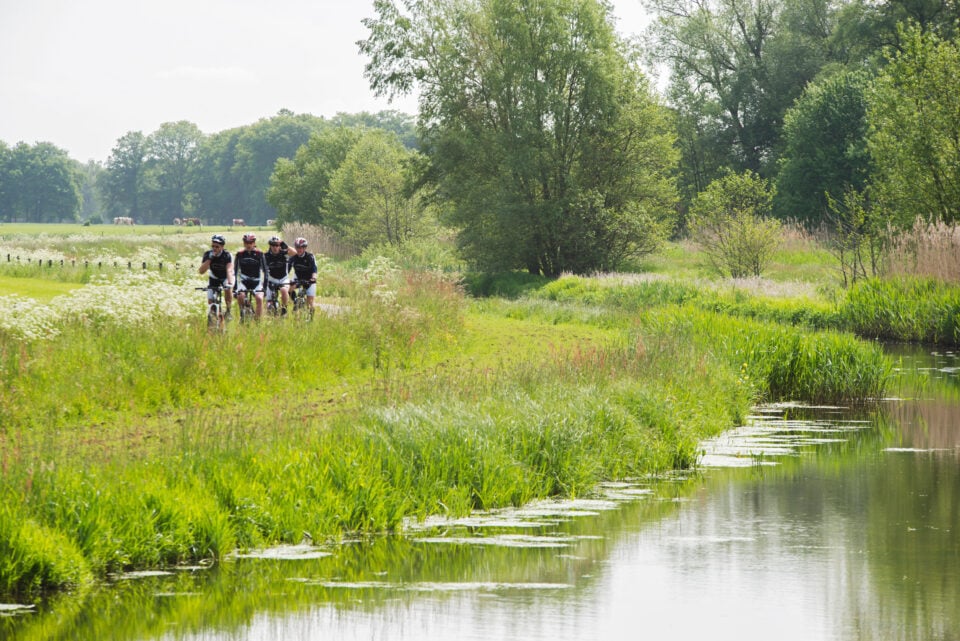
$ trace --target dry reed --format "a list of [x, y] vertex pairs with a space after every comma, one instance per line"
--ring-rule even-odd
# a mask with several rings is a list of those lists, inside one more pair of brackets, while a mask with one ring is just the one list
[[910, 230], [892, 239], [887, 258], [887, 271], [888, 275], [932, 277], [947, 283], [960, 283], [960, 228], [953, 224], [947, 224], [942, 222], [930, 223], [918, 219]]

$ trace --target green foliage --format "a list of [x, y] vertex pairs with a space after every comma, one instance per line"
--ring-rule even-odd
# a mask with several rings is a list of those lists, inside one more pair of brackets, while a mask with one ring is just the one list
[[653, 0], [647, 3], [656, 19], [651, 29], [654, 40], [651, 55], [671, 69], [671, 97], [681, 115], [684, 143], [683, 181], [690, 191], [698, 191], [722, 174], [724, 166], [735, 171], [751, 170], [765, 176], [773, 173], [771, 163], [779, 148], [783, 115], [827, 61], [830, 5], [824, 0], [809, 2], [786, 0], [733, 1]]
[[279, 225], [296, 222], [321, 225], [326, 223], [321, 207], [329, 191], [331, 180], [351, 149], [361, 137], [362, 130], [342, 127], [323, 129], [311, 136], [307, 144], [298, 149], [293, 160], [281, 159], [277, 161], [267, 194], [267, 200], [277, 211]]
[[458, 240], [466, 258], [481, 269], [496, 271], [520, 269], [553, 277], [566, 270], [581, 273], [614, 267], [629, 256], [650, 252], [672, 227], [674, 192], [669, 175], [675, 157], [666, 112], [657, 104], [624, 43], [617, 39], [605, 4], [590, 0], [555, 0], [524, 6], [502, 1], [474, 4], [451, 4], [436, 0], [424, 3], [403, 0], [403, 13], [394, 2], [376, 2], [378, 18], [364, 21], [371, 33], [360, 49], [372, 58], [366, 69], [373, 89], [380, 93], [403, 93], [420, 84], [420, 120], [424, 149], [431, 160], [430, 178], [451, 206], [447, 222], [459, 230]]
[[111, 218], [118, 216], [130, 217], [137, 221], [143, 221], [145, 201], [144, 189], [146, 184], [147, 156], [148, 152], [147, 139], [142, 132], [134, 131], [125, 134], [118, 139], [107, 161], [105, 172], [98, 182], [98, 188], [105, 203], [107, 216]]
[[267, 202], [266, 195], [277, 159], [292, 159], [299, 148], [308, 142], [310, 136], [329, 126], [325, 119], [307, 114], [296, 114], [281, 109], [274, 117], [261, 119], [253, 124], [219, 132], [207, 138], [202, 144], [195, 174], [198, 208], [206, 224], [230, 224], [233, 218], [244, 218], [247, 224], [264, 224], [269, 219], [277, 219], [276, 210]]
[[369, 130], [362, 133], [331, 177], [328, 191], [321, 206], [325, 223], [342, 235], [347, 242], [362, 249], [376, 243], [401, 246], [412, 240], [436, 235], [436, 225], [430, 209], [418, 195], [409, 193], [408, 169], [414, 154], [406, 149], [395, 134], [380, 130]]
[[852, 286], [841, 304], [840, 312], [847, 326], [860, 335], [885, 340], [920, 342], [939, 345], [960, 345], [960, 288], [927, 278], [904, 278], [895, 280], [871, 279], [859, 282]]
[[527, 272], [504, 272], [500, 273], [480, 272], [468, 272], [464, 277], [464, 284], [467, 290], [472, 296], [479, 297], [495, 296], [509, 298], [515, 298], [533, 289], [541, 287], [549, 281], [547, 278]]
[[717, 272], [737, 278], [748, 276], [760, 276], [780, 243], [781, 227], [779, 222], [769, 217], [774, 191], [767, 182], [748, 170], [742, 174], [729, 174], [711, 183], [693, 202], [690, 213], [691, 219], [690, 224], [693, 236], [701, 246], [710, 264]]
[[199, 158], [200, 148], [204, 135], [195, 124], [188, 121], [164, 122], [146, 141], [146, 171], [145, 180], [149, 190], [146, 196], [149, 207], [144, 220], [135, 222], [166, 223], [176, 216], [181, 218], [186, 214], [193, 214], [194, 170]]
[[11, 149], [0, 144], [0, 222], [28, 221], [49, 223], [54, 222], [75, 221], [80, 213], [82, 200], [81, 187], [83, 180], [82, 172], [77, 163], [69, 159], [66, 151], [44, 142], [31, 145], [21, 142]]
[[780, 163], [774, 209], [778, 219], [797, 219], [812, 227], [831, 220], [827, 195], [837, 199], [848, 190], [862, 191], [866, 184], [869, 166], [869, 154], [866, 147], [867, 120], [866, 115], [866, 94], [869, 78], [863, 71], [840, 71], [809, 85], [784, 118], [783, 135], [785, 147]]
[[852, 188], [847, 188], [842, 195], [842, 200], [835, 200], [831, 194], [827, 195], [828, 206], [831, 213], [830, 218], [835, 231], [830, 243], [830, 249], [839, 261], [843, 277], [844, 286], [879, 274], [883, 255], [890, 242], [890, 237], [893, 231], [883, 209], [870, 197], [874, 190], [870, 185], [861, 193]]
[[889, 210], [893, 222], [902, 227], [911, 226], [918, 215], [928, 222], [954, 222], [960, 219], [960, 98], [956, 90], [956, 78], [960, 77], [960, 44], [923, 33], [917, 26], [902, 31], [903, 49], [891, 55], [888, 65], [880, 72], [869, 95], [868, 117], [870, 122], [869, 149], [877, 171], [874, 180], [879, 198]]
[[87, 562], [75, 544], [61, 531], [43, 526], [33, 519], [18, 514], [6, 503], [0, 506], [0, 593], [8, 595], [28, 595], [43, 590], [64, 589], [82, 587], [91, 581], [92, 575]]

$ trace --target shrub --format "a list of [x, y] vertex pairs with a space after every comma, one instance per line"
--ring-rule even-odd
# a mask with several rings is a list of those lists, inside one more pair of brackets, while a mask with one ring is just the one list
[[729, 174], [713, 182], [696, 198], [691, 207], [691, 228], [694, 237], [702, 247], [711, 267], [721, 274], [738, 278], [748, 276], [760, 276], [779, 245], [781, 226], [779, 222], [769, 217], [774, 191], [767, 182], [748, 170], [745, 174]]

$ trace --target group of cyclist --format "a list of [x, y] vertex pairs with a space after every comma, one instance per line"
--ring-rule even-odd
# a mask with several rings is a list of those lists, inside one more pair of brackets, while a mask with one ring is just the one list
[[226, 312], [229, 317], [234, 294], [241, 306], [245, 304], [245, 298], [252, 294], [255, 299], [255, 316], [259, 319], [262, 315], [265, 296], [268, 302], [279, 293], [281, 313], [285, 313], [290, 299], [291, 269], [295, 275], [297, 284], [306, 287], [307, 308], [312, 312], [315, 298], [318, 269], [314, 255], [307, 251], [308, 243], [304, 237], [297, 238], [291, 248], [277, 236], [269, 237], [269, 250], [265, 252], [256, 247], [256, 234], [248, 233], [243, 236], [243, 248], [233, 256], [225, 248], [226, 241], [222, 234], [214, 234], [211, 239], [211, 248], [204, 253], [199, 270], [200, 275], [209, 272], [208, 301], [213, 302], [216, 289], [222, 289], [224, 293]]

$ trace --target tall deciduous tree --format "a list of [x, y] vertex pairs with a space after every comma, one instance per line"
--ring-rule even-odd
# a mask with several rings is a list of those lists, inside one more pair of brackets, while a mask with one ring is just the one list
[[[698, 147], [708, 152], [695, 157], [710, 161], [712, 167], [689, 166], [690, 161], [685, 154], [684, 172], [707, 171], [709, 180], [723, 173], [724, 167], [770, 175], [774, 173], [783, 114], [826, 62], [833, 58], [828, 46], [834, 18], [831, 0], [647, 0], [646, 4], [656, 18], [650, 32], [655, 57], [670, 68], [673, 101], [686, 120], [693, 123], [693, 132], [703, 131], [704, 140]], [[698, 184], [704, 180], [687, 178], [686, 182]]]
[[876, 171], [873, 180], [878, 197], [893, 217], [905, 225], [910, 225], [918, 215], [928, 222], [955, 222], [960, 220], [960, 94], [957, 90], [957, 80], [960, 76], [960, 43], [942, 40], [933, 34], [925, 34], [917, 27], [903, 31], [904, 50], [892, 56], [889, 64], [881, 71], [870, 92], [868, 114], [870, 124], [869, 147]]
[[150, 222], [159, 223], [169, 223], [173, 218], [182, 217], [188, 212], [192, 212], [192, 182], [199, 154], [199, 147], [205, 136], [196, 125], [187, 121], [163, 123], [148, 139], [150, 175], [153, 181], [152, 188], [151, 210], [148, 217]]
[[140, 131], [131, 131], [118, 139], [107, 161], [105, 173], [99, 181], [98, 186], [106, 206], [106, 212], [109, 217], [120, 216], [130, 217], [139, 222], [143, 220], [142, 195], [147, 157], [147, 138]]
[[668, 175], [676, 160], [667, 112], [656, 103], [626, 44], [615, 36], [609, 4], [595, 0], [402, 0], [402, 6], [388, 0], [376, 0], [377, 18], [364, 21], [371, 34], [359, 47], [371, 59], [365, 70], [375, 92], [396, 95], [420, 85], [420, 133], [440, 194], [450, 201], [450, 222], [459, 229], [459, 242], [467, 257], [486, 269], [524, 268], [533, 273], [556, 275], [566, 270], [580, 272], [617, 267], [627, 256], [651, 250], [673, 222], [675, 190]]
[[66, 151], [48, 142], [38, 142], [34, 146], [21, 142], [0, 156], [5, 156], [3, 173], [0, 177], [0, 189], [6, 210], [2, 215], [5, 220], [22, 220], [30, 222], [50, 222], [75, 221], [81, 207], [81, 176], [74, 161], [70, 159]]
[[785, 149], [780, 162], [774, 211], [780, 219], [792, 218], [817, 225], [830, 217], [829, 199], [839, 200], [850, 190], [863, 191], [869, 176], [869, 154], [867, 147], [866, 93], [871, 78], [864, 71], [840, 71], [811, 85], [786, 114], [784, 124]]
[[312, 135], [307, 144], [298, 149], [293, 160], [282, 158], [277, 161], [267, 194], [267, 200], [277, 211], [279, 224], [294, 222], [300, 222], [323, 225], [327, 223], [321, 207], [329, 191], [331, 179], [361, 135], [361, 130], [355, 128], [333, 127]]

